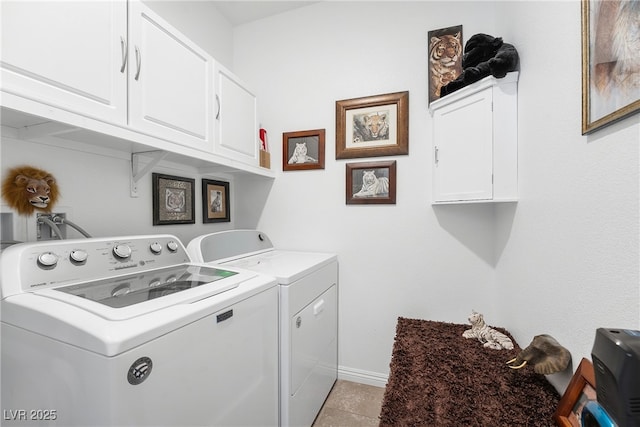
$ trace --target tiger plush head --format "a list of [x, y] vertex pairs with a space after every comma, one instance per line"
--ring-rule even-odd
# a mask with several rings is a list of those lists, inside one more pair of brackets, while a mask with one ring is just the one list
[[16, 209], [19, 214], [24, 215], [32, 215], [36, 209], [50, 214], [60, 194], [54, 177], [46, 171], [28, 166], [21, 166], [9, 170], [2, 184], [2, 197], [7, 204], [12, 208]]

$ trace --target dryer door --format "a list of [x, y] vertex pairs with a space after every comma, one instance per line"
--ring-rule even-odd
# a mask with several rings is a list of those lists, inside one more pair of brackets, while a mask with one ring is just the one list
[[291, 424], [295, 425], [297, 421], [304, 424], [307, 413], [311, 415], [310, 424], [320, 408], [315, 406], [321, 405], [337, 378], [337, 286], [333, 285], [317, 298], [290, 318], [291, 344], [291, 365], [290, 388], [292, 400], [296, 403], [291, 405]]

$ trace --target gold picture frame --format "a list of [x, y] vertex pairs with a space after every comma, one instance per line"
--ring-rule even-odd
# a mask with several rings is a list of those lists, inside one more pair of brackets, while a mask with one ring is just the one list
[[[638, 37], [637, 29], [633, 23], [637, 26], [637, 8], [637, 2], [602, 0], [582, 0], [582, 134], [588, 134], [620, 120], [640, 110], [640, 80], [637, 76], [640, 72], [640, 60], [637, 53], [628, 43], [630, 38]], [[624, 19], [628, 14], [631, 19]]]
[[336, 159], [346, 159], [366, 157], [402, 155], [408, 154], [408, 116], [409, 92], [405, 91], [372, 96], [336, 101]]

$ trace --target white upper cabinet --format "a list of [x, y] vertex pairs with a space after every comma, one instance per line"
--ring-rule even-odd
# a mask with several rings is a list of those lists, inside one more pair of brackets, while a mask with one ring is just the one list
[[433, 203], [505, 202], [517, 200], [517, 85], [518, 73], [514, 72], [501, 79], [488, 77], [431, 103], [430, 110], [433, 117]]
[[[19, 138], [30, 139], [47, 138], [48, 142], [64, 144], [68, 140], [129, 153], [163, 152], [154, 158], [188, 164], [209, 171], [241, 172], [272, 178], [274, 173], [258, 166], [258, 129], [255, 96], [229, 71], [215, 63], [214, 58], [178, 31], [139, 0], [45, 1], [3, 1], [1, 5], [0, 96], [2, 126], [14, 129]], [[132, 173], [134, 182], [140, 179], [139, 173]]]
[[2, 26], [1, 57], [1, 87], [4, 92], [18, 95], [47, 105], [120, 124], [126, 124], [127, 88], [126, 61], [127, 25], [127, 3], [122, 1], [83, 1], [63, 2], [3, 1], [1, 6]]
[[257, 104], [256, 96], [235, 76], [220, 64], [216, 64], [215, 76], [216, 124], [215, 153], [253, 166], [258, 166], [258, 137]]
[[181, 34], [139, 1], [130, 1], [129, 7], [129, 120], [132, 128], [185, 145], [211, 152], [213, 148], [212, 106], [213, 102], [213, 58]]

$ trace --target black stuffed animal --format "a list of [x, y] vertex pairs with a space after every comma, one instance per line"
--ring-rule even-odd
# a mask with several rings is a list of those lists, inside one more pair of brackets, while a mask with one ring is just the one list
[[493, 37], [489, 35], [480, 33], [473, 35], [465, 45], [464, 53], [462, 61], [463, 72], [457, 78], [441, 88], [441, 97], [451, 93], [463, 87], [480, 80], [487, 76], [492, 75], [497, 78], [502, 78], [509, 72], [518, 70], [519, 64], [519, 57], [517, 51], [513, 45], [503, 42], [502, 37]]

